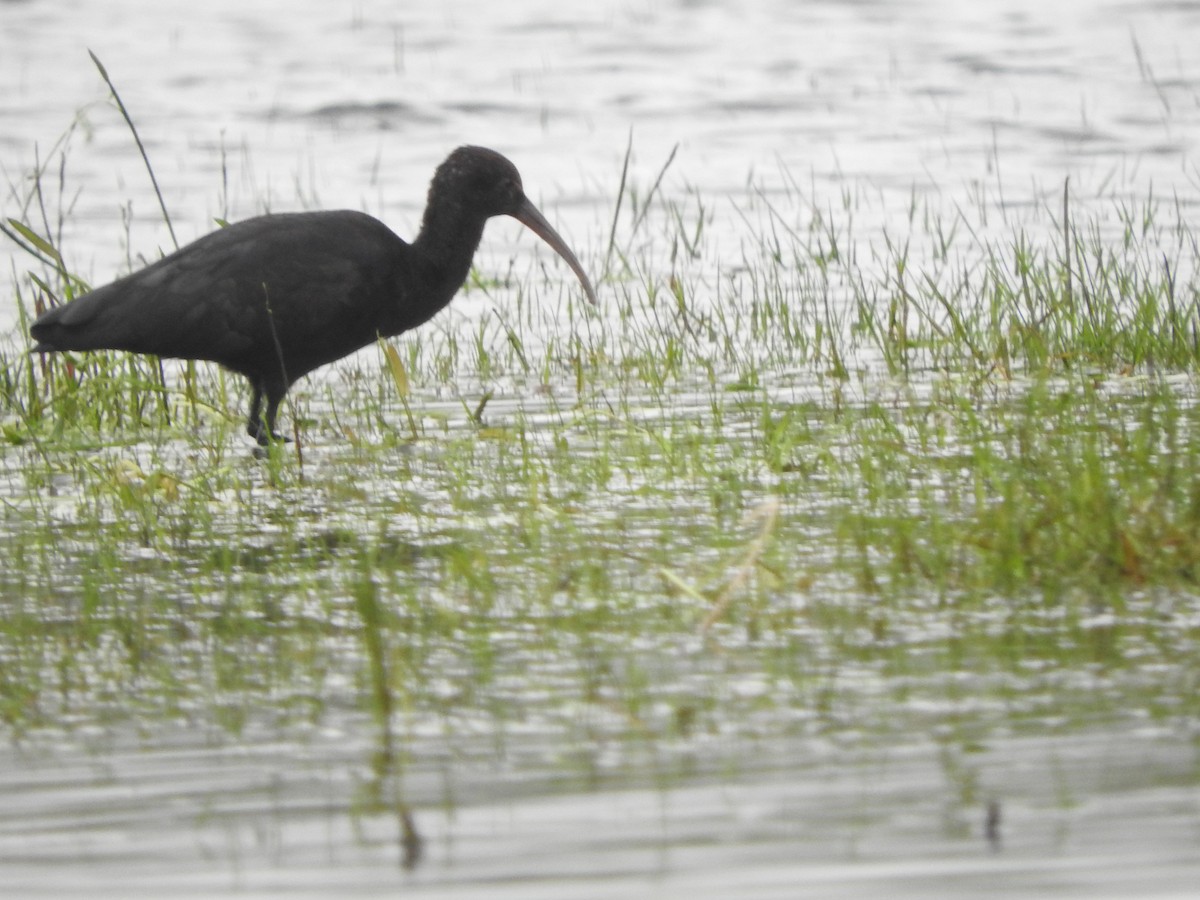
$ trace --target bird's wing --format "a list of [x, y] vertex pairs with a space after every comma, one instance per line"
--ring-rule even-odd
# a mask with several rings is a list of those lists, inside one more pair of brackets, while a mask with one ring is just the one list
[[260, 217], [232, 225], [210, 234], [138, 272], [100, 288], [42, 318], [34, 329], [34, 338], [56, 349], [119, 349], [170, 357], [210, 359], [249, 374], [266, 353], [277, 357], [281, 351], [291, 381], [324, 362], [344, 356], [373, 339], [382, 310], [396, 295], [394, 268], [406, 245], [377, 220], [359, 213], [328, 212]]

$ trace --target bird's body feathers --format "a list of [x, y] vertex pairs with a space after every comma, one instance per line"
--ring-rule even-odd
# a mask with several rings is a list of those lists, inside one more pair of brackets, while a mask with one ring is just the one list
[[[271, 435], [279, 402], [293, 382], [317, 368], [347, 355], [383, 336], [395, 336], [424, 322], [445, 306], [465, 280], [488, 217], [512, 214], [550, 243], [579, 275], [592, 302], [595, 296], [574, 255], [524, 196], [517, 170], [504, 157], [483, 148], [457, 149], [436, 172], [419, 236], [409, 245], [378, 220], [358, 211], [331, 211], [260, 216], [218, 229], [139, 271], [46, 312], [30, 327], [38, 351], [106, 349], [216, 362], [247, 377], [254, 393], [248, 431], [264, 443]], [[259, 419], [263, 398], [267, 401], [265, 422]]]

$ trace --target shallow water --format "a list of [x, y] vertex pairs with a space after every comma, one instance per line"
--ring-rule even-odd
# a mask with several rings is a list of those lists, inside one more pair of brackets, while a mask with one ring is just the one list
[[[787, 3], [688, 3], [596, 4], [577, 11], [534, 0], [497, 9], [483, 2], [451, 2], [418, 12], [365, 1], [343, 8], [309, 4], [164, 4], [151, 14], [133, 2], [54, 4], [29, 0], [1, 5], [0, 59], [6, 88], [0, 103], [0, 158], [18, 196], [28, 195], [27, 174], [38, 159], [58, 175], [54, 142], [80, 113], [67, 162], [65, 253], [78, 272], [99, 282], [126, 268], [124, 253], [148, 259], [171, 245], [142, 162], [86, 50], [102, 59], [141, 132], [181, 242], [211, 230], [213, 217], [235, 219], [265, 210], [350, 206], [379, 214], [403, 235], [413, 234], [431, 169], [458, 143], [494, 145], [519, 164], [531, 193], [586, 259], [603, 250], [627, 140], [633, 134], [633, 179], [645, 194], [676, 144], [680, 148], [661, 190], [680, 200], [692, 189], [717, 208], [714, 224], [732, 256], [743, 237], [735, 207], [746, 205], [748, 184], [768, 193], [798, 185], [803, 206], [839, 206], [845, 193], [905, 210], [913, 196], [935, 198], [943, 210], [983, 203], [997, 219], [1031, 204], [1056, 204], [1068, 175], [1077, 197], [1162, 195], [1193, 203], [1197, 179], [1192, 150], [1200, 117], [1196, 68], [1185, 40], [1200, 14], [1188, 4], [1063, 2]], [[480, 260], [495, 267], [507, 252], [536, 252], [516, 226], [493, 223]], [[57, 220], [56, 177], [50, 177], [47, 218]]]
[[[693, 263], [701, 273], [738, 257], [746, 238], [741, 213], [766, 197], [793, 223], [830, 208], [854, 215], [861, 241], [893, 231], [915, 198], [934, 211], [974, 210], [971, 220], [998, 230], [1060, 200], [1066, 178], [1079, 203], [1158, 196], [1191, 213], [1199, 195], [1194, 150], [1200, 131], [1200, 66], [1192, 51], [1200, 8], [1181, 3], [709, 2], [589, 4], [449, 2], [407, 11], [385, 3], [98, 3], [0, 2], [0, 162], [8, 184], [0, 214], [21, 218], [34, 160], [48, 162], [46, 214], [74, 270], [100, 282], [171, 245], [143, 166], [86, 49], [100, 56], [138, 125], [181, 241], [260, 210], [351, 206], [378, 214], [406, 236], [413, 233], [431, 168], [457, 143], [487, 143], [515, 159], [530, 193], [594, 272], [601, 269], [626, 142], [633, 133], [632, 177], [643, 197], [678, 144], [660, 192], [665, 201], [710, 205], [716, 255]], [[454, 647], [430, 654], [449, 712], [410, 711], [404, 735], [403, 795], [426, 846], [419, 866], [403, 870], [399, 819], [386, 801], [398, 773], [377, 771], [378, 729], [354, 704], [357, 643], [342, 637], [345, 665], [302, 682], [218, 696], [211, 707], [176, 709], [171, 697], [125, 695], [119, 678], [100, 704], [1, 743], [0, 871], [7, 895], [375, 894], [392, 888], [414, 896], [602, 897], [615, 895], [720, 897], [1009, 896], [1188, 896], [1200, 879], [1200, 764], [1195, 723], [1175, 717], [1058, 721], [1055, 696], [1105, 690], [1114, 675], [1091, 666], [1012, 697], [961, 672], [939, 673], [885, 724], [902, 679], [847, 660], [832, 679], [864, 719], [812, 722], [803, 701], [757, 705], [784, 687], [764, 673], [710, 669], [704, 649], [646, 644], [646, 656], [683, 659], [690, 682], [662, 689], [716, 696], [740, 717], [670, 741], [629, 739], [630, 719], [618, 709], [573, 698], [578, 676], [562, 659], [525, 656], [494, 683], [504, 715], [488, 716], [488, 697], [456, 706], [464, 658]], [[640, 514], [669, 496], [682, 517], [671, 546], [687, 546], [695, 497], [653, 493], [632, 478], [625, 495], [591, 500], [589, 516], [661, 541], [659, 518]], [[477, 263], [486, 274], [548, 258], [516, 225], [492, 223]], [[433, 521], [455, 478], [428, 464], [432, 482], [412, 485], [431, 507], [398, 527], [426, 549], [448, 540]], [[294, 499], [315, 544], [368, 523], [351, 509], [306, 508], [302, 489]], [[563, 411], [514, 391], [489, 406], [497, 420], [555, 421]], [[139, 569], [133, 548], [124, 559], [132, 596], [169, 592], [170, 573]], [[491, 313], [491, 298], [474, 293], [456, 303], [464, 333]], [[318, 439], [307, 464], [319, 476], [353, 457]], [[13, 474], [19, 449], [7, 448], [5, 500], [18, 506], [29, 487]], [[481, 531], [511, 514], [487, 492], [475, 501]], [[436, 607], [437, 558], [413, 549], [430, 604]], [[457, 428], [464, 416], [459, 399], [420, 398]], [[89, 545], [66, 534], [63, 553], [86, 573]], [[4, 244], [5, 263], [24, 287], [28, 258]], [[284, 617], [328, 615], [301, 592]], [[55, 141], [80, 114], [66, 152], [62, 191]], [[329, 702], [315, 724], [303, 721], [307, 690]], [[45, 511], [70, 519], [71, 480]], [[18, 583], [5, 582], [6, 611], [27, 610]], [[368, 476], [372, 485], [401, 483], [404, 463]], [[987, 804], [1000, 804], [998, 840], [984, 834]], [[376, 511], [402, 506], [399, 487], [371, 500]], [[705, 397], [680, 396], [676, 416], [705, 410]], [[250, 550], [269, 554], [276, 534], [266, 522]], [[188, 672], [197, 649], [184, 640], [173, 664]], [[162, 447], [131, 449], [149, 472]], [[1127, 677], [1153, 681], [1151, 657]], [[15, 305], [3, 303], [0, 322], [17, 321]], [[639, 238], [659, 260], [652, 228]], [[288, 507], [258, 503], [247, 516]], [[179, 567], [202, 563], [204, 547]]]
[[585, 897], [636, 896], [760, 897], [969, 896], [1187, 897], [1194, 891], [1196, 805], [1176, 784], [1194, 780], [1196, 757], [1173, 736], [1152, 728], [1056, 737], [999, 739], [964, 763], [986, 773], [981, 794], [1004, 797], [995, 842], [983, 838], [987, 801], [963, 805], [943, 751], [924, 743], [868, 751], [822, 742], [759, 745], [738, 774], [701, 772], [650, 789], [603, 785], [567, 792], [545, 775], [461, 769], [453, 778], [460, 801], [450, 810], [438, 810], [444, 772], [418, 771], [409, 782], [410, 798], [429, 806], [416, 817], [426, 843], [424, 862], [413, 872], [399, 871], [396, 820], [345, 813], [341, 806], [360, 775], [359, 723], [280, 743], [275, 732], [250, 733], [236, 746], [221, 746], [164, 728], [151, 748], [118, 740], [82, 758], [17, 759], [19, 774], [5, 779], [10, 818], [3, 830], [5, 885], [11, 896], [200, 896], [231, 891], [293, 896], [374, 895], [391, 887], [409, 896]]

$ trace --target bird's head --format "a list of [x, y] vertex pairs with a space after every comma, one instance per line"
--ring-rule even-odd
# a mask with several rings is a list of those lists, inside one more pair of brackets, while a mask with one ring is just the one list
[[435, 204], [454, 202], [465, 212], [477, 215], [484, 219], [499, 215], [508, 215], [518, 220], [540, 237], [566, 261], [580, 280], [588, 299], [593, 305], [597, 303], [594, 290], [577, 258], [551, 225], [525, 195], [520, 174], [514, 165], [502, 155], [492, 150], [476, 146], [462, 146], [453, 151], [436, 171], [429, 192], [429, 209], [435, 208]]
[[451, 198], [485, 218], [503, 214], [513, 215], [525, 200], [521, 177], [515, 166], [501, 154], [486, 148], [474, 146], [462, 146], [453, 151], [437, 169], [430, 187], [430, 201], [446, 202]]

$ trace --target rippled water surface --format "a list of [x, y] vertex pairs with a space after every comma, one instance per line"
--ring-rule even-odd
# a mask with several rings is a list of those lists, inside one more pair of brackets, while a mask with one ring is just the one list
[[[1158, 196], [1191, 221], [1200, 195], [1195, 145], [1200, 135], [1200, 6], [1182, 2], [880, 1], [624, 2], [262, 3], [0, 0], [0, 215], [51, 223], [70, 267], [98, 284], [171, 246], [141, 158], [87, 51], [101, 59], [138, 127], [181, 243], [229, 221], [267, 210], [350, 207], [376, 213], [406, 237], [414, 233], [431, 170], [454, 145], [477, 142], [503, 151], [522, 169], [526, 189], [595, 273], [601, 271], [627, 146], [632, 142], [630, 181], [644, 196], [666, 165], [660, 197], [708, 209], [711, 256], [697, 261], [699, 283], [742, 260], [747, 207], [773, 202], [792, 223], [829, 208], [855, 218], [860, 241], [891, 234], [915, 204], [997, 229], [1061, 202], [1065, 182], [1079, 203], [1114, 204]], [[405, 895], [419, 897], [662, 897], [1193, 896], [1200, 879], [1200, 727], [1163, 707], [1121, 723], [1060, 721], [1038, 703], [949, 671], [928, 708], [915, 698], [887, 725], [894, 674], [849, 660], [827, 690], [874, 720], [813, 724], [806, 697], [766, 704], [784, 679], [722, 669], [703, 647], [647, 644], [653, 658], [698, 660], [679, 691], [718, 698], [741, 718], [660, 741], [621, 738], [644, 724], [594, 698], [563, 698], [583, 676], [549, 649], [493, 674], [496, 695], [458, 704], [459, 672], [428, 675], [446, 710], [405, 710], [403, 795], [425, 844], [420, 864], [404, 868], [404, 821], [386, 801], [373, 720], [354, 705], [356, 667], [332, 668], [258, 703], [294, 712], [175, 708], [171, 698], [106, 696], [98, 706], [0, 739], [0, 880], [4, 896]], [[579, 499], [587, 514], [621, 529], [658, 528], [646, 511], [660, 496], [631, 478], [624, 497]], [[549, 255], [514, 224], [491, 223], [477, 262], [487, 274]], [[559, 420], [559, 406], [515, 392], [493, 399], [493, 415]], [[1104, 694], [1111, 674], [1084, 662], [1067, 682], [1037, 690]], [[455, 303], [464, 335], [491, 310], [476, 293]], [[27, 256], [5, 242], [4, 268], [27, 295]], [[19, 452], [7, 448], [5, 503], [20, 504]], [[348, 459], [318, 442], [307, 462], [317, 477]], [[131, 591], [168, 590], [128, 559]], [[642, 710], [645, 721], [705, 714], [679, 705]], [[423, 398], [456, 429], [461, 403]], [[688, 545], [688, 496], [678, 495], [678, 545]], [[302, 715], [309, 693], [335, 698], [320, 717]], [[479, 517], [501, 528], [506, 510], [482, 497]], [[324, 518], [311, 524], [313, 544], [341, 540]], [[679, 397], [678, 416], [706, 408], [704, 398]], [[446, 483], [413, 486], [435, 507]], [[16, 326], [16, 302], [0, 301], [0, 324]], [[29, 191], [36, 165], [46, 165], [42, 200]], [[671, 256], [645, 231], [647, 259]], [[978, 743], [963, 720], [994, 725]], [[468, 666], [454, 649], [428, 659]], [[9, 584], [6, 610], [28, 611]], [[271, 551], [270, 521], [252, 552]], [[376, 479], [405, 478], [403, 459]], [[416, 525], [414, 543], [445, 537]], [[85, 557], [64, 533], [64, 559]], [[1154, 683], [1153, 661], [1130, 676]]]
[[[912, 193], [937, 195], [948, 209], [983, 191], [992, 203], [1029, 204], [1057, 191], [1070, 175], [1080, 198], [1114, 192], [1193, 196], [1197, 178], [1192, 150], [1197, 128], [1196, 72], [1186, 40], [1199, 15], [1190, 4], [1161, 2], [872, 2], [640, 3], [604, 5], [446, 3], [415, 10], [392, 4], [165, 4], [150, 14], [138, 4], [53, 4], [27, 0], [3, 3], [2, 153], [7, 179], [18, 183], [38, 159], [52, 163], [54, 141], [79, 117], [69, 156], [68, 249], [78, 268], [100, 281], [121, 269], [123, 219], [132, 214], [129, 253], [150, 258], [167, 239], [139, 157], [86, 51], [102, 59], [140, 129], [182, 239], [210, 230], [212, 219], [302, 207], [357, 207], [380, 214], [402, 234], [413, 233], [432, 167], [460, 142], [492, 145], [518, 162], [534, 200], [551, 206], [566, 235], [585, 251], [602, 246], [630, 132], [634, 147], [634, 177], [648, 184], [677, 143], [680, 149], [665, 190], [681, 194], [691, 187], [720, 207], [716, 225], [738, 233], [727, 199], [743, 196], [749, 183], [769, 190], [796, 181], [822, 206], [843, 194], [881, 194], [903, 207]], [[493, 225], [491, 247], [513, 231]]]

